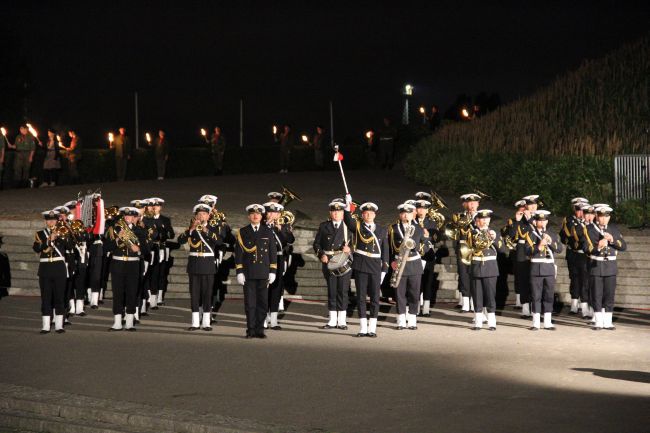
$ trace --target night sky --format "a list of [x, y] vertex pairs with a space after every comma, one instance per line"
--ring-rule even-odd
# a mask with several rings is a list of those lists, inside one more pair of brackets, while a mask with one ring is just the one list
[[[104, 141], [105, 132], [124, 124], [133, 135], [133, 91], [139, 91], [141, 131], [165, 128], [174, 143], [199, 144], [198, 128], [220, 125], [231, 142], [238, 141], [239, 98], [245, 99], [245, 145], [270, 144], [270, 125], [289, 121], [297, 132], [309, 130], [317, 123], [329, 125], [328, 100], [334, 101], [336, 140], [362, 133], [365, 129], [378, 126], [384, 114], [399, 122], [402, 105], [401, 87], [408, 82], [415, 86], [414, 105], [437, 103], [444, 110], [460, 93], [497, 92], [505, 102], [524, 96], [580, 64], [582, 59], [598, 57], [649, 32], [650, 10], [646, 2], [554, 2], [473, 3], [467, 2], [393, 2], [393, 7], [376, 7], [377, 2], [217, 2], [117, 2], [19, 2], [4, 7], [0, 36], [19, 51], [31, 74], [29, 118], [42, 127], [58, 123], [77, 128], [88, 147]], [[5, 55], [2, 62], [7, 68], [16, 62]]]

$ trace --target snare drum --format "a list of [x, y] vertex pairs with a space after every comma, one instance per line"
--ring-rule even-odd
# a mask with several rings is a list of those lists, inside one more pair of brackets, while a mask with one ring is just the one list
[[334, 254], [329, 260], [327, 264], [327, 267], [330, 274], [338, 277], [346, 274], [352, 270], [352, 255], [341, 251]]

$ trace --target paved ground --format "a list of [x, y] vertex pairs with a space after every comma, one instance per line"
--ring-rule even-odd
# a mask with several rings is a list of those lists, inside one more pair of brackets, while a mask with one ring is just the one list
[[650, 347], [648, 343], [650, 313], [638, 311], [617, 312], [617, 331], [591, 331], [578, 319], [564, 315], [557, 318], [558, 331], [531, 332], [513, 310], [507, 310], [499, 318], [498, 332], [468, 330], [470, 317], [445, 306], [434, 310], [433, 317], [422, 320], [417, 331], [394, 331], [394, 309], [385, 317], [377, 339], [354, 339], [355, 326], [348, 331], [323, 331], [325, 306], [312, 303], [291, 303], [282, 321], [283, 331], [270, 331], [268, 340], [244, 340], [242, 301], [228, 301], [218, 316], [218, 323], [211, 333], [185, 331], [189, 315], [186, 302], [172, 303], [148, 318], [136, 333], [107, 333], [111, 320], [109, 304], [85, 318], [76, 318], [66, 334], [40, 335], [39, 299], [32, 298], [5, 298], [0, 301], [1, 382], [118, 400], [205, 412], [303, 428], [345, 432], [373, 431], [380, 432], [614, 432], [619, 433], [648, 432], [650, 423]]

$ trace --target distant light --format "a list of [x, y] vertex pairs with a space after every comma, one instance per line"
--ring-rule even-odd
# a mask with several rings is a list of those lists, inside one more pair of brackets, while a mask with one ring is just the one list
[[308, 141], [308, 136], [306, 135], [302, 135], [301, 138], [303, 142], [307, 143]]
[[7, 131], [3, 126], [2, 128], [1, 126], [0, 131], [2, 134], [2, 135], [6, 137]]
[[150, 133], [147, 132], [145, 135], [146, 139], [147, 142], [151, 143], [151, 137]]
[[371, 139], [373, 136], [374, 135], [372, 131], [367, 131], [365, 134], [365, 135], [367, 139]]
[[272, 130], [273, 134], [276, 135], [277, 133], [277, 126], [275, 125], [273, 125]]
[[469, 118], [469, 113], [467, 109], [466, 108], [462, 108], [461, 113], [461, 115], [465, 118]]
[[202, 136], [206, 137], [205, 136], [207, 135], [207, 131], [205, 129], [201, 128], [200, 132]]
[[57, 134], [56, 137], [58, 142], [61, 143], [62, 141], [60, 135]]
[[405, 95], [410, 96], [412, 95], [414, 87], [412, 85], [408, 84], [406, 84], [404, 90], [405, 88]]
[[30, 133], [35, 137], [39, 136], [37, 132], [30, 123], [27, 123], [26, 126], [27, 126]]
[[419, 109], [419, 111], [421, 114], [425, 114], [425, 109], [422, 105]]
[[111, 144], [114, 140], [114, 134], [111, 132], [109, 132], [108, 135], [108, 139]]

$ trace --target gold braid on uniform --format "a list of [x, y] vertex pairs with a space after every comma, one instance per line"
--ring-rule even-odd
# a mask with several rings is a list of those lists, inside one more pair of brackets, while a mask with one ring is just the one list
[[240, 246], [245, 252], [251, 254], [256, 252], [257, 250], [257, 246], [255, 246], [251, 248], [247, 248], [244, 244], [239, 231], [237, 233], [237, 239]]
[[372, 243], [374, 241], [373, 236], [367, 238], [363, 236], [360, 229], [361, 225], [361, 222], [357, 221], [357, 225], [356, 229], [357, 231], [358, 237], [363, 243], [368, 244]]
[[192, 239], [189, 235], [188, 238], [188, 242], [190, 246], [190, 247], [194, 248], [198, 248], [201, 246], [202, 242], [199, 238], [195, 245], [192, 241]]
[[392, 247], [394, 251], [399, 251], [399, 247], [395, 244], [394, 233], [393, 227], [392, 225], [389, 229], [389, 233], [391, 246]]

